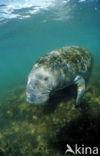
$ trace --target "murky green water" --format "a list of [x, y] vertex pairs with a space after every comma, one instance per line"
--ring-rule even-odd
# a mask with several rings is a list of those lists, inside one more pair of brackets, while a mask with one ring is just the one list
[[[30, 2], [26, 1], [13, 1], [13, 2], [5, 0], [0, 2], [0, 73], [0, 155], [15, 156], [42, 156], [60, 156], [64, 155], [66, 148], [66, 144], [68, 143], [73, 146], [77, 143], [78, 145], [84, 144], [90, 146], [99, 146], [100, 104], [100, 65], [99, 61], [100, 57], [100, 11], [100, 4], [99, 0], [74, 1], [72, 0], [68, 1], [54, 0], [49, 1], [41, 0], [36, 2], [31, 0]], [[27, 78], [33, 64], [40, 56], [54, 49], [70, 45], [78, 45], [87, 48], [92, 54], [94, 58], [94, 65], [92, 74], [88, 83], [85, 95], [79, 108], [75, 107], [74, 89], [70, 87], [60, 93], [58, 92], [52, 97], [47, 105], [42, 105], [34, 106], [26, 103], [25, 96], [25, 90]]]

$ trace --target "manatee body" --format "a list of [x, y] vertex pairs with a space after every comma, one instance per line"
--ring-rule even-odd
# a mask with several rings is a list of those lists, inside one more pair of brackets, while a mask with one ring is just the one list
[[64, 88], [73, 84], [76, 84], [77, 86], [77, 93], [76, 104], [79, 104], [82, 97], [85, 91], [85, 81], [89, 76], [92, 66], [93, 60], [91, 55], [90, 52], [85, 49], [81, 47], [75, 46], [72, 46], [68, 47], [64, 47], [60, 49], [54, 50], [48, 53], [44, 56], [40, 57], [40, 59], [34, 64], [32, 69], [28, 77], [28, 80], [26, 90], [26, 98], [29, 103], [38, 104], [47, 102], [51, 94], [52, 94], [56, 91]]

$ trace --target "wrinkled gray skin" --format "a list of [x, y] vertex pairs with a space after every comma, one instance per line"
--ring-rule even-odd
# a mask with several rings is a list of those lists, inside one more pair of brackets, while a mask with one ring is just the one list
[[29, 103], [38, 104], [44, 103], [48, 101], [50, 94], [56, 92], [54, 91], [62, 89], [73, 84], [76, 84], [77, 86], [77, 93], [76, 104], [79, 104], [82, 96], [83, 96], [85, 89], [85, 81], [89, 76], [91, 69], [93, 60], [91, 55], [87, 50], [80, 47], [74, 46], [70, 46], [72, 47], [66, 47], [52, 51], [39, 59], [33, 66], [33, 67], [28, 77], [28, 80], [26, 90], [26, 98]]

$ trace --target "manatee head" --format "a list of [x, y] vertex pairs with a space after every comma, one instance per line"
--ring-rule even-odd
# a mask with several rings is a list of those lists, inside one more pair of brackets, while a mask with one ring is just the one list
[[43, 68], [33, 68], [31, 72], [28, 77], [28, 80], [26, 90], [26, 100], [30, 103], [35, 104], [39, 104], [47, 102], [49, 98], [49, 95], [52, 89], [52, 84], [53, 78], [49, 71]]

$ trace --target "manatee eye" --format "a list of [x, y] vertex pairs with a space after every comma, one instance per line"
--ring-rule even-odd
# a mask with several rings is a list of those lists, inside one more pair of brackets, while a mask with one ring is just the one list
[[48, 81], [48, 77], [45, 77], [44, 80], [47, 81]]

